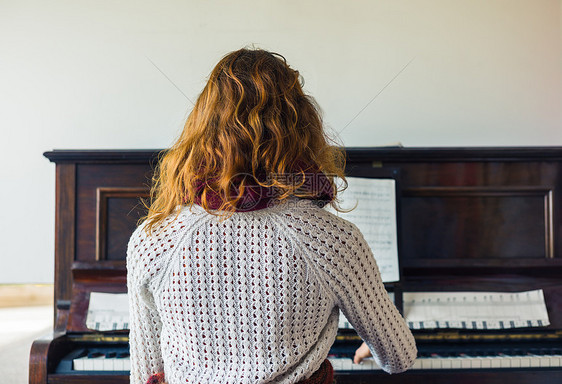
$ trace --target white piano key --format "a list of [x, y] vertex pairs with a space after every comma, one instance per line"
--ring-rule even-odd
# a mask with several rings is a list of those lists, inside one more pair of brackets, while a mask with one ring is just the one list
[[521, 357], [517, 356], [513, 356], [512, 358], [511, 356], [511, 368], [520, 368], [521, 366]]
[[123, 367], [123, 360], [125, 359], [119, 358], [115, 358], [113, 362], [113, 369], [116, 371], [120, 371], [124, 370]]
[[443, 358], [441, 362], [442, 369], [451, 369], [452, 367], [452, 358]]
[[463, 357], [461, 359], [461, 368], [464, 369], [468, 369], [472, 368], [472, 360], [471, 358]]
[[492, 368], [500, 368], [501, 366], [501, 358], [497, 357], [492, 357], [491, 359], [490, 357], [491, 367]]
[[482, 361], [483, 359], [479, 357], [473, 357], [471, 360], [471, 368], [476, 369], [478, 369], [482, 368]]
[[97, 371], [103, 371], [104, 369], [104, 363], [105, 361], [104, 356], [100, 356], [100, 357], [91, 358], [90, 360], [92, 361], [92, 370]]
[[531, 358], [529, 357], [521, 357], [520, 360], [520, 364], [521, 368], [530, 368], [531, 366]]
[[431, 359], [427, 358], [421, 358], [421, 369], [431, 369], [432, 365], [432, 363]]
[[540, 357], [536, 356], [530, 356], [530, 366], [533, 367], [540, 367], [541, 365]]
[[85, 356], [79, 358], [77, 358], [73, 360], [73, 369], [79, 371], [85, 370], [84, 367]]
[[511, 368], [511, 358], [509, 357], [502, 357], [500, 360], [500, 367], [503, 368]]
[[431, 362], [431, 369], [442, 369], [442, 363], [443, 359], [441, 358], [429, 358], [429, 359]]
[[414, 362], [414, 363], [411, 369], [421, 369], [422, 367], [422, 363], [420, 358], [417, 358]]
[[106, 371], [112, 371], [116, 370], [114, 368], [115, 357], [109, 357], [105, 356], [103, 360], [103, 370]]
[[456, 358], [451, 358], [451, 368], [454, 369], [460, 369], [462, 366], [461, 358], [457, 358], [455, 357]]
[[491, 368], [491, 359], [487, 357], [485, 357], [481, 359], [481, 367], [484, 368]]
[[94, 362], [93, 364], [93, 359], [85, 357], [84, 359], [83, 366], [83, 370], [93, 370]]
[[542, 356], [538, 359], [540, 359], [540, 367], [550, 367], [551, 365], [551, 358], [548, 356]]

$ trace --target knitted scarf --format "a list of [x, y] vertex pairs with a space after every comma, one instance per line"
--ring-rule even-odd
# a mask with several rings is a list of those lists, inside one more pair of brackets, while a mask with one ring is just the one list
[[[278, 198], [278, 190], [274, 187], [264, 187], [255, 182], [255, 185], [245, 186], [241, 199], [236, 203], [235, 212], [243, 212], [259, 210], [272, 206]], [[315, 201], [318, 205], [322, 207], [334, 199], [334, 193], [330, 182], [324, 173], [319, 172], [305, 173], [304, 184], [298, 188], [297, 192], [304, 192], [308, 193], [312, 192], [312, 196], [307, 198]], [[213, 210], [217, 210], [223, 205], [223, 200], [219, 194], [212, 191], [207, 191], [206, 200], [209, 208]], [[196, 194], [195, 203], [201, 206], [202, 200], [202, 192], [206, 182], [202, 181], [196, 187]], [[239, 190], [235, 179], [231, 191], [231, 196], [238, 196]], [[295, 176], [298, 178], [300, 174], [295, 172]]]

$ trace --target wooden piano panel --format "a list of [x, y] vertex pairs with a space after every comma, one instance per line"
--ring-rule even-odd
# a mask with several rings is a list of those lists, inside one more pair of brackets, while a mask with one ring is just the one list
[[110, 260], [115, 261], [125, 261], [128, 241], [131, 235], [138, 225], [142, 217], [146, 215], [147, 210], [144, 204], [141, 200], [147, 201], [149, 197], [149, 188], [122, 187], [97, 187], [96, 228], [96, 234], [95, 238], [96, 252], [95, 256], [96, 261]]
[[[135, 223], [142, 214], [143, 209], [138, 200], [134, 201], [135, 197], [147, 197], [151, 178], [151, 173], [146, 164], [78, 164], [77, 169], [77, 206], [76, 239], [77, 245], [75, 261], [93, 261], [97, 258], [111, 260], [125, 260], [125, 254], [115, 254], [116, 247], [123, 251], [123, 240], [126, 236], [125, 245], [132, 231], [131, 225]], [[100, 232], [97, 227], [105, 228], [109, 225], [118, 230], [125, 228], [125, 232], [104, 231]], [[124, 214], [120, 225], [118, 216]], [[114, 236], [109, 239], [101, 235], [109, 235]], [[103, 216], [101, 224], [99, 219], [100, 215]], [[109, 250], [105, 245], [110, 245]], [[108, 207], [109, 203], [113, 207]], [[119, 239], [114, 238], [119, 235]]]
[[543, 259], [553, 257], [552, 214], [552, 190], [545, 188], [502, 187], [423, 187], [403, 190], [402, 207], [402, 236], [406, 239], [401, 255], [406, 265], [408, 259], [485, 259], [489, 260], [522, 258]]
[[[401, 261], [406, 275], [409, 268], [461, 267], [538, 268], [562, 267], [562, 248], [556, 245], [562, 235], [562, 226], [558, 212], [562, 206], [562, 167], [557, 152], [540, 151], [520, 154], [515, 151], [503, 150], [478, 151], [462, 150], [454, 151], [443, 149], [430, 154], [421, 150], [409, 150], [405, 149], [372, 154], [376, 164], [400, 169], [401, 175], [403, 236]], [[544, 158], [549, 155], [558, 157], [547, 162]], [[464, 157], [464, 162], [458, 162], [457, 157]]]

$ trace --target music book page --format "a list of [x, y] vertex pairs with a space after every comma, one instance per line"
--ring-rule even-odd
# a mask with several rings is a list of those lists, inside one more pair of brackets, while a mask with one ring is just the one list
[[86, 326], [91, 329], [100, 331], [121, 330], [129, 329], [128, 297], [126, 293], [119, 294], [91, 292], [86, 322]]
[[399, 281], [397, 234], [395, 179], [380, 179], [348, 177], [348, 188], [339, 195], [342, 208], [347, 209], [355, 207], [352, 211], [345, 213], [338, 212], [330, 208], [331, 212], [355, 224], [362, 233], [365, 239], [371, 248], [380, 271], [383, 282], [394, 282]]
[[546, 326], [550, 324], [542, 290], [523, 292], [431, 292], [404, 292], [403, 299], [405, 319], [411, 329], [457, 328], [464, 329], [503, 329], [523, 327], [533, 327]]

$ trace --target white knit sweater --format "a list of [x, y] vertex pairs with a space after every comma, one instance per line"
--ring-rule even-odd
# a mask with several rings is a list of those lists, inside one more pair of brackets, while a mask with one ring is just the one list
[[185, 208], [165, 221], [152, 236], [147, 236], [141, 224], [129, 241], [127, 261], [130, 312], [131, 384], [145, 383], [150, 374], [164, 371], [167, 383], [295, 383], [308, 377], [317, 370], [326, 357], [337, 333], [339, 307], [367, 343], [379, 365], [386, 371], [392, 373], [404, 371], [413, 363], [417, 353], [414, 340], [403, 319], [387, 295], [370, 249], [356, 226], [316, 206], [308, 200], [291, 199], [273, 207], [251, 212], [240, 212], [223, 221], [199, 207]]

